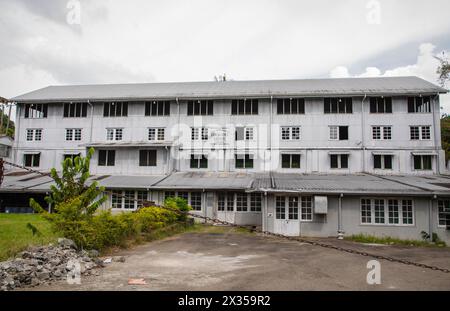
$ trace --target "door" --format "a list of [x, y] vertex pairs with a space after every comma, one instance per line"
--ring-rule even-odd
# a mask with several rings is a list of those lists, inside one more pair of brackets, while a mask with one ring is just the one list
[[234, 193], [219, 193], [217, 199], [217, 219], [221, 220], [226, 222], [233, 223], [235, 222], [234, 201]]
[[300, 236], [299, 210], [299, 197], [291, 196], [283, 197], [285, 196], [276, 196], [276, 207], [274, 225], [274, 232], [280, 234], [291, 236]]

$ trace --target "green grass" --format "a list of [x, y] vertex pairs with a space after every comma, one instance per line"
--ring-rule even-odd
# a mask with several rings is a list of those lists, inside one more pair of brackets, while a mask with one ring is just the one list
[[429, 247], [430, 246], [437, 246], [441, 247], [446, 245], [440, 244], [436, 244], [421, 240], [405, 240], [396, 238], [388, 237], [378, 237], [369, 235], [360, 234], [356, 235], [352, 235], [344, 239], [362, 243], [372, 243], [379, 244], [394, 245], [417, 246], [421, 246], [421, 247], [425, 246]]
[[[57, 236], [51, 231], [50, 224], [37, 214], [8, 214], [0, 213], [0, 262], [14, 256], [19, 252], [25, 249], [29, 246], [36, 245], [43, 245], [57, 241]], [[38, 229], [42, 236], [33, 235], [30, 229], [26, 228], [28, 223], [30, 223]]]

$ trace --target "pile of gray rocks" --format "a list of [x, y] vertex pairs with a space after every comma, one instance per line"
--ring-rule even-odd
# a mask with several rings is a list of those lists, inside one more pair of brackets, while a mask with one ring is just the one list
[[102, 260], [98, 259], [98, 251], [77, 251], [75, 244], [72, 240], [62, 238], [58, 240], [58, 245], [53, 245], [34, 247], [28, 249], [18, 254], [14, 259], [0, 263], [0, 291], [12, 290], [16, 288], [25, 287], [31, 287], [59, 280], [67, 279], [68, 273], [70, 276], [83, 275], [98, 275], [99, 271], [94, 269], [103, 266]]

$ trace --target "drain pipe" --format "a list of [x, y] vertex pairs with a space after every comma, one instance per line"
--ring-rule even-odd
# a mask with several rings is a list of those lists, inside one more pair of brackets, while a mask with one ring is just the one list
[[343, 195], [342, 192], [339, 196], [338, 201], [338, 239], [342, 240], [344, 238], [344, 234], [342, 226], [342, 199]]
[[429, 241], [432, 242], [433, 238], [433, 233], [432, 214], [433, 200], [437, 198], [436, 194], [435, 196], [434, 194], [433, 197], [429, 199], [428, 204], [428, 222], [429, 230], [428, 228], [429, 234]]
[[264, 209], [262, 215], [262, 229], [263, 231], [267, 231], [267, 214], [268, 204], [267, 191], [264, 191]]
[[365, 123], [364, 106], [364, 102], [367, 97], [367, 94], [365, 94], [363, 100], [362, 98], [361, 107], [361, 124], [362, 132], [361, 130], [362, 138], [362, 143], [361, 141], [363, 154], [362, 159], [362, 166], [363, 172], [366, 172], [366, 153], [365, 134]]

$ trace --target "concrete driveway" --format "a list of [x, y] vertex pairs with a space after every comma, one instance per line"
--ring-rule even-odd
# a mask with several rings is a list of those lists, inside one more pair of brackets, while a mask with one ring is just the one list
[[[124, 263], [114, 262], [101, 269], [99, 276], [83, 277], [80, 285], [70, 285], [65, 282], [37, 287], [31, 290], [263, 290], [450, 290], [450, 274], [381, 260], [381, 285], [368, 285], [366, 281], [367, 270], [366, 265], [370, 258], [311, 245], [247, 233], [238, 233], [228, 227], [197, 232], [187, 233], [159, 241], [145, 244], [116, 253], [127, 257]], [[450, 249], [401, 247], [395, 246], [370, 246], [327, 238], [326, 242], [410, 260], [450, 268]], [[128, 278], [144, 278], [148, 285], [127, 285]]]

